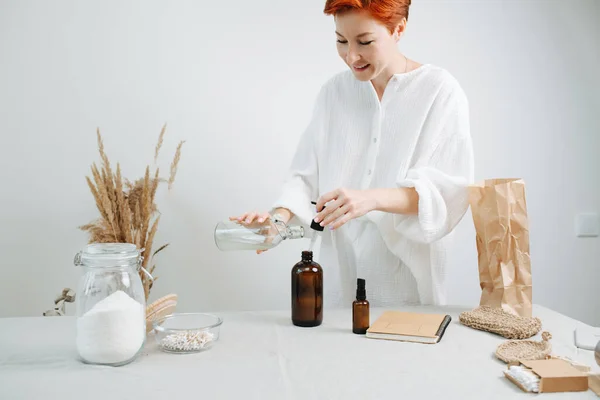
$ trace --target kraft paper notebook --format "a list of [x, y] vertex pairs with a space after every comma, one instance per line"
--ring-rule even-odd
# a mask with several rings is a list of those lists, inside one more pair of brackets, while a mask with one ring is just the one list
[[393, 340], [433, 344], [439, 342], [443, 336], [448, 325], [451, 321], [450, 315], [436, 314], [426, 314], [395, 311], [385, 311], [368, 329], [366, 335], [368, 338]]

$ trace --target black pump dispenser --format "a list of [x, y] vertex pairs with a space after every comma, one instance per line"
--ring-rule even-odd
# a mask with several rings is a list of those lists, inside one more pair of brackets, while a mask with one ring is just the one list
[[366, 287], [365, 289], [366, 284], [365, 279], [358, 278], [357, 281], [356, 300], [357, 300], [361, 301], [366, 300]]

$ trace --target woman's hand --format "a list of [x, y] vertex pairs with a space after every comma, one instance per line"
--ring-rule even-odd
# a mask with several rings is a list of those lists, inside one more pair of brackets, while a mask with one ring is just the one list
[[229, 217], [230, 221], [236, 221], [243, 225], [249, 225], [255, 222], [262, 223], [266, 221], [271, 217], [269, 213], [265, 212], [261, 213], [255, 212], [248, 212], [236, 217]]
[[[376, 200], [371, 191], [365, 190], [356, 190], [340, 188], [325, 194], [317, 201], [317, 210], [322, 210], [316, 214], [315, 221], [322, 226], [329, 226], [332, 230], [340, 227], [352, 219], [360, 217], [375, 209], [377, 204]], [[325, 203], [329, 203], [324, 209]]]
[[[260, 212], [248, 212], [238, 216], [229, 217], [230, 221], [236, 221], [240, 224], [247, 227], [251, 228], [255, 228], [259, 227], [271, 219], [271, 215], [266, 212], [258, 213]], [[257, 250], [256, 253], [259, 254], [268, 250]], [[274, 227], [272, 225], [267, 228], [270, 230], [274, 230]]]
[[[262, 226], [268, 229], [270, 234], [275, 234], [277, 231], [274, 225], [269, 221], [272, 219], [272, 215], [267, 212], [248, 212], [241, 215], [229, 217], [230, 221], [236, 221], [242, 225], [251, 228], [257, 228]], [[288, 210], [284, 208], [277, 208], [274, 213], [281, 217], [283, 222], [286, 223], [292, 218], [293, 214]], [[258, 255], [268, 250], [256, 250]]]

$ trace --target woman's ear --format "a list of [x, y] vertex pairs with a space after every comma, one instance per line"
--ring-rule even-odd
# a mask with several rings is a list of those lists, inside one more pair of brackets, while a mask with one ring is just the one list
[[400, 38], [404, 32], [406, 27], [406, 18], [403, 18], [397, 26], [395, 27], [393, 36], [395, 41], [398, 42]]

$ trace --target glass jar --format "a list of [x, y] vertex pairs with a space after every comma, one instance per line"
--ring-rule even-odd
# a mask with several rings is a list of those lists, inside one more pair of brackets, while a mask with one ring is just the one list
[[77, 328], [76, 343], [78, 354], [84, 363], [116, 366], [128, 364], [135, 359], [144, 345], [146, 336], [146, 306], [144, 289], [139, 273], [142, 259], [141, 252], [135, 245], [127, 243], [96, 243], [88, 245], [75, 256], [75, 266], [83, 266], [83, 274], [80, 278], [76, 295], [76, 306]]

